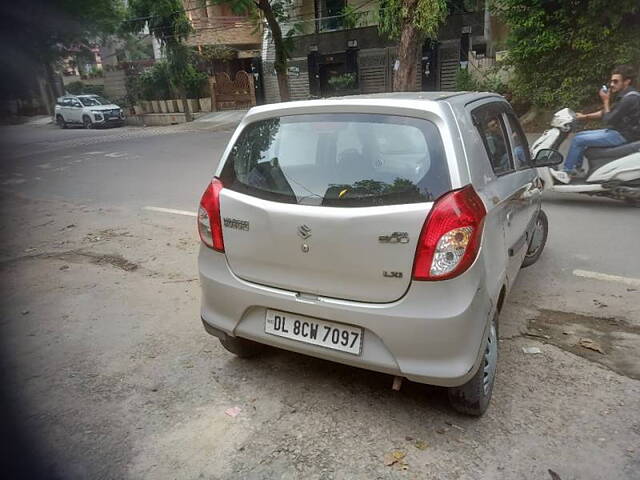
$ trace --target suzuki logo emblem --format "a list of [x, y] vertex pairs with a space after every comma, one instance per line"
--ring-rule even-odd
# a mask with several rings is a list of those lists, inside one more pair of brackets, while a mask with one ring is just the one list
[[305, 224], [298, 226], [298, 234], [301, 238], [305, 240], [309, 238], [311, 235], [311, 228]]

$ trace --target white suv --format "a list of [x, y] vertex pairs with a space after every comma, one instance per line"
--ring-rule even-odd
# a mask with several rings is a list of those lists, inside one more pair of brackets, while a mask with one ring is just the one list
[[89, 129], [98, 126], [105, 126], [109, 125], [122, 126], [124, 123], [124, 113], [120, 107], [112, 103], [108, 100], [97, 95], [68, 95], [57, 99], [55, 110], [56, 123], [62, 128], [66, 128], [69, 124], [77, 124]]

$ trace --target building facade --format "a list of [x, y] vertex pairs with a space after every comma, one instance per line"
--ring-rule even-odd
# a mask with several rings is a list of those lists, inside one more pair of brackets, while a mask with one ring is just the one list
[[[295, 45], [289, 64], [290, 95], [292, 100], [360, 93], [378, 93], [391, 91], [396, 63], [396, 43], [379, 35], [375, 16], [379, 6], [378, 0], [296, 0], [292, 8], [291, 21], [282, 30], [296, 28]], [[485, 0], [471, 1], [451, 0], [446, 22], [441, 27], [436, 39], [426, 39], [416, 60], [417, 68], [416, 86], [418, 90], [455, 90], [456, 73], [461, 66], [465, 68], [470, 60], [493, 57], [492, 23]], [[263, 41], [263, 78], [266, 103], [279, 101], [277, 81], [273, 67], [275, 52], [269, 37], [265, 35]]]
[[250, 71], [251, 60], [261, 57], [262, 33], [254, 24], [249, 17], [235, 14], [228, 5], [206, 5], [200, 0], [183, 0], [184, 7], [194, 29], [194, 33], [186, 40], [188, 44], [201, 50], [206, 47], [211, 46], [225, 47], [227, 51], [233, 52], [231, 56], [223, 58], [218, 68], [230, 70], [226, 73], [232, 74], [239, 70]]

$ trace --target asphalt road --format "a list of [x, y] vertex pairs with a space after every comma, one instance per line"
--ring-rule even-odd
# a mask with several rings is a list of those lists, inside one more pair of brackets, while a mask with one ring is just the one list
[[[152, 129], [128, 128], [99, 131], [64, 130], [44, 125], [0, 128], [0, 178], [3, 298], [0, 321], [4, 382], [19, 459], [38, 458], [24, 465], [57, 478], [549, 478], [548, 468], [563, 478], [633, 478], [640, 469], [640, 273], [640, 210], [611, 200], [547, 194], [543, 203], [550, 220], [550, 237], [541, 261], [520, 274], [501, 317], [500, 371], [491, 410], [480, 420], [464, 418], [449, 411], [443, 390], [408, 384], [398, 393], [390, 391], [390, 377], [282, 352], [272, 352], [254, 363], [233, 359], [199, 326], [196, 260], [198, 241], [193, 217], [147, 210], [146, 206], [194, 212], [231, 133], [184, 126]], [[579, 347], [578, 340], [589, 337], [601, 346], [603, 353]], [[384, 456], [397, 451], [407, 455], [392, 466], [384, 465]], [[522, 346], [539, 346], [540, 355], [524, 355]], [[234, 419], [223, 412], [236, 405], [242, 412]]]

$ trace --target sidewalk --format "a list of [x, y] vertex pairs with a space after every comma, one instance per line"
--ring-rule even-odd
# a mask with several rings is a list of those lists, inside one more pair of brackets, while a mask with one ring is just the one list
[[234, 110], [224, 111], [205, 113], [195, 119], [193, 123], [201, 123], [214, 124], [218, 127], [222, 127], [226, 126], [230, 128], [238, 125], [248, 110], [246, 108], [241, 110]]
[[202, 113], [199, 112], [194, 114], [194, 121], [186, 124], [184, 113], [158, 113], [138, 115], [132, 115], [127, 118], [127, 125], [144, 127], [182, 125], [188, 128], [204, 129], [209, 130], [227, 130], [235, 128], [246, 114], [247, 110], [236, 110]]

